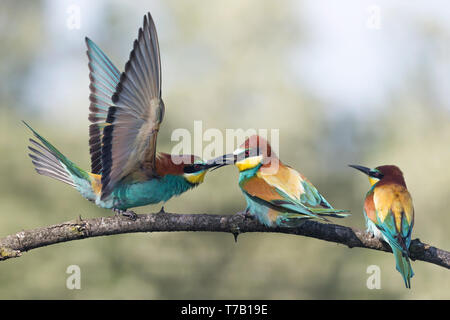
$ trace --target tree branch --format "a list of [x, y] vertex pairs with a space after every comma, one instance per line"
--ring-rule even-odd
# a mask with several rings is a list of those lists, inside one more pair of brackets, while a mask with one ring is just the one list
[[[351, 248], [357, 247], [390, 252], [390, 247], [384, 242], [372, 237], [364, 231], [338, 225], [321, 223], [313, 221], [307, 221], [298, 228], [268, 228], [254, 220], [245, 218], [242, 214], [232, 215], [190, 214], [156, 213], [154, 214], [140, 214], [135, 221], [121, 216], [110, 216], [84, 220], [80, 218], [76, 220], [41, 228], [18, 232], [0, 239], [0, 261], [21, 256], [23, 252], [37, 248], [63, 242], [94, 237], [126, 233], [145, 232], [201, 231], [206, 232], [224, 232], [234, 234], [236, 239], [239, 234], [251, 232], [271, 232], [305, 236], [342, 244]], [[422, 243], [418, 238], [411, 242], [410, 253], [410, 258], [414, 260], [421, 260], [450, 269], [450, 252]]]

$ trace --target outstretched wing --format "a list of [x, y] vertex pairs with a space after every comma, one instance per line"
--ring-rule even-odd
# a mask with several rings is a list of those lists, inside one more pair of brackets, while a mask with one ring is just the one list
[[89, 141], [91, 160], [91, 171], [95, 174], [102, 174], [102, 150], [103, 128], [107, 125], [106, 121], [109, 108], [113, 105], [112, 98], [120, 79], [120, 72], [102, 51], [93, 41], [86, 37], [85, 39], [87, 47], [87, 55], [89, 59], [90, 96], [89, 119], [92, 123], [89, 128]]
[[144, 27], [139, 29], [138, 38], [134, 43], [129, 60], [126, 64], [115, 91], [111, 98], [114, 105], [109, 108], [106, 120], [107, 124], [103, 130], [102, 145], [102, 199], [110, 194], [117, 182], [136, 169], [143, 170], [148, 177], [156, 176], [155, 160], [157, 132], [164, 115], [164, 106], [161, 96], [161, 72], [159, 48], [156, 30], [152, 17], [149, 12], [144, 18]]

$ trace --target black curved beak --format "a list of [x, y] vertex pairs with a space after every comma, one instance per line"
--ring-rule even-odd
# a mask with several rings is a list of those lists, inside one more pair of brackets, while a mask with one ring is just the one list
[[213, 171], [219, 168], [230, 164], [234, 164], [236, 160], [236, 158], [234, 154], [225, 154], [225, 155], [212, 159], [208, 161], [207, 162], [205, 166], [209, 169], [210, 168], [214, 168], [210, 171]]
[[371, 170], [372, 169], [363, 166], [357, 165], [349, 165], [349, 167], [351, 167], [360, 171], [364, 173], [369, 176], [370, 176]]

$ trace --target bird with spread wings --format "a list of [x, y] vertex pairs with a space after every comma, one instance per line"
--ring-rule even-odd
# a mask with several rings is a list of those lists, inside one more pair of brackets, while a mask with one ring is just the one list
[[203, 182], [206, 172], [211, 168], [221, 166], [221, 157], [207, 162], [194, 155], [175, 155], [156, 152], [157, 136], [164, 114], [165, 108], [161, 95], [161, 67], [159, 46], [155, 25], [149, 12], [144, 18], [143, 27], [140, 28], [124, 72], [120, 72], [100, 48], [90, 39], [86, 37], [87, 52], [90, 74], [90, 114], [89, 141], [91, 161], [91, 172], [85, 171], [72, 162], [26, 123], [27, 127], [32, 131], [36, 139], [30, 139], [30, 156], [37, 172], [64, 182], [77, 189], [82, 196], [103, 208], [108, 208], [136, 219], [135, 214], [129, 208], [164, 202], [193, 188]]

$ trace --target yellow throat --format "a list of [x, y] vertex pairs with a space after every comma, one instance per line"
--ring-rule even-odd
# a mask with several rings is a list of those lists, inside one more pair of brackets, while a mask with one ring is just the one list
[[198, 172], [198, 173], [184, 174], [185, 179], [192, 184], [199, 184], [203, 182], [204, 180], [205, 175], [207, 171], [208, 170], [203, 170], [205, 171]]
[[254, 168], [255, 167], [261, 163], [263, 158], [262, 155], [259, 155], [257, 156], [246, 158], [235, 163], [236, 167], [240, 170], [238, 171], [243, 171]]
[[370, 185], [372, 186], [378, 182], [379, 180], [379, 179], [372, 177], [368, 176], [370, 177], [368, 177]]

